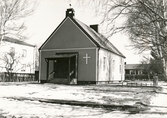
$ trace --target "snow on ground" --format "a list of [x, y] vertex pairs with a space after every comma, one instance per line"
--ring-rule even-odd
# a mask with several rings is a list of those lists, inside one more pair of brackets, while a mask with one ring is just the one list
[[154, 95], [156, 96], [152, 97], [152, 99], [150, 101], [150, 106], [152, 106], [152, 109], [149, 111], [154, 112], [160, 112], [162, 115], [162, 113], [166, 113], [167, 111], [167, 83], [162, 84], [161, 82], [161, 84], [162, 90], [156, 94]]
[[[44, 102], [25, 100], [22, 101], [11, 98], [16, 97], [35, 98], [52, 99], [71, 100], [82, 101], [90, 101], [99, 103], [114, 104], [133, 105], [137, 102], [143, 102], [147, 103], [149, 98], [152, 96], [155, 90], [154, 88], [145, 87], [114, 87], [111, 85], [101, 85], [81, 86], [67, 85], [45, 84], [39, 84], [33, 83], [35, 84], [23, 83], [0, 83], [0, 114], [4, 116], [16, 118], [63, 118], [61, 117], [68, 118], [107, 118], [111, 117], [116, 118], [141, 118], [145, 117], [150, 118], [159, 118], [159, 117], [163, 118], [167, 117], [167, 113], [161, 112], [167, 109], [167, 105], [162, 103], [166, 101], [163, 99], [167, 97], [164, 90], [160, 92], [164, 94], [156, 94], [151, 100], [151, 109], [138, 114], [131, 114], [127, 111], [111, 110], [103, 108], [98, 108], [68, 105], [57, 104], [47, 103]], [[162, 102], [157, 102], [157, 100], [160, 101]], [[158, 106], [160, 107], [155, 107]]]
[[[105, 111], [101, 109], [94, 109], [87, 107], [72, 106], [66, 105], [52, 104], [48, 103], [44, 103], [28, 101], [16, 101], [10, 100], [0, 99], [0, 103], [3, 103], [1, 107], [2, 108], [4, 109], [2, 113], [5, 115], [18, 117], [22, 116], [24, 118], [36, 117], [43, 118], [49, 118], [68, 117], [82, 117], [84, 118], [103, 114]], [[7, 109], [4, 108], [8, 107], [7, 108]]]
[[[14, 85], [4, 86], [0, 86], [0, 97], [11, 97], [15, 96], [20, 97], [30, 97], [50, 99], [59, 99], [66, 100], [91, 101], [101, 103], [106, 103], [114, 101], [116, 99], [122, 100], [120, 99], [125, 97], [125, 94], [127, 97], [125, 98], [130, 100], [128, 101], [123, 103], [126, 104], [134, 104], [134, 101], [130, 101], [133, 99], [134, 99], [135, 91], [134, 94], [130, 93], [132, 95], [127, 95], [129, 94], [126, 90], [124, 91], [118, 89], [117, 91], [111, 90], [110, 92], [110, 86], [108, 87], [102, 87], [106, 89], [100, 89], [96, 86], [93, 87], [93, 89], [89, 86], [72, 86], [64, 85], [46, 84], [24, 84], [20, 85]], [[110, 98], [115, 98], [111, 100]]]

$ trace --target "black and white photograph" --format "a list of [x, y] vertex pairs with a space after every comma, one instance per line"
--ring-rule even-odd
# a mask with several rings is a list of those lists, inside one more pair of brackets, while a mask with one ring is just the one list
[[167, 0], [0, 0], [0, 118], [167, 118]]

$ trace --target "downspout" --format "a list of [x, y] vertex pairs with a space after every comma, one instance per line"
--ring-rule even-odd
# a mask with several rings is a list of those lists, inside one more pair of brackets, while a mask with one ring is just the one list
[[49, 61], [50, 60], [46, 59], [45, 60], [47, 64], [46, 75], [46, 82], [48, 82], [49, 72]]
[[[34, 49], [33, 54], [34, 52], [33, 57], [33, 73], [35, 73], [36, 69], [36, 56], [37, 50], [37, 46], [34, 46]], [[30, 72], [31, 74], [31, 71]]]
[[41, 82], [40, 80], [41, 78], [41, 62], [42, 64], [41, 59], [41, 50], [39, 50], [39, 76], [38, 81]]

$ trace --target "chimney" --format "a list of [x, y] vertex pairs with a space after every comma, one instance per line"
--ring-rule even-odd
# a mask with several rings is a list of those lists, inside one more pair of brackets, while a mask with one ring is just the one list
[[66, 17], [68, 17], [68, 16], [72, 18], [75, 16], [75, 12], [73, 8], [70, 8], [66, 10]]
[[96, 25], [90, 25], [90, 27], [98, 33], [98, 24], [94, 24]]

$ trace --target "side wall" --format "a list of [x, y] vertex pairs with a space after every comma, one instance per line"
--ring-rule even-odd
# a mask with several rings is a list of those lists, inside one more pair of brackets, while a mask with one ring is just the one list
[[110, 52], [103, 49], [100, 49], [99, 52], [99, 62], [98, 77], [98, 81], [100, 82], [104, 82], [108, 81], [106, 82], [120, 81], [124, 80], [124, 58]]

